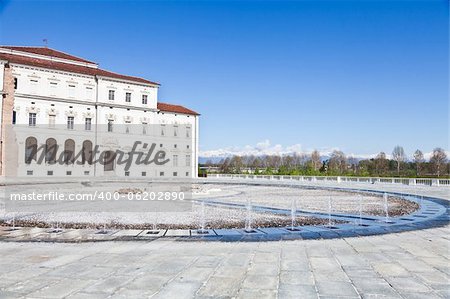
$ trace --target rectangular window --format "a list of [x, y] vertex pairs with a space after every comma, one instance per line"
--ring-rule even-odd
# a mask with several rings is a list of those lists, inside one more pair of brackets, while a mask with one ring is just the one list
[[32, 127], [36, 126], [36, 113], [29, 113], [29, 126], [33, 126]]
[[147, 124], [143, 124], [142, 130], [142, 134], [145, 135], [147, 134]]
[[57, 87], [58, 83], [56, 82], [50, 81], [49, 83], [50, 87], [49, 94], [51, 96], [56, 96], [57, 92]]
[[73, 85], [68, 85], [69, 89], [68, 87], [68, 91], [69, 97], [74, 97], [75, 95], [75, 87], [77, 86]]
[[13, 111], [12, 120], [12, 124], [16, 124], [16, 111]]
[[85, 118], [85, 130], [90, 131], [91, 129], [92, 123], [92, 119], [90, 118]]
[[186, 137], [189, 138], [191, 137], [191, 128], [190, 127], [186, 127]]
[[178, 155], [173, 155], [173, 166], [176, 167], [178, 166]]
[[38, 80], [34, 79], [31, 79], [30, 82], [30, 93], [37, 93], [38, 84]]
[[115, 100], [114, 99], [115, 91], [113, 90], [109, 90], [108, 99], [111, 101]]
[[47, 175], [50, 175], [48, 176], [53, 175], [53, 171], [47, 171]]
[[178, 126], [174, 126], [174, 137], [178, 136]]
[[174, 148], [177, 148], [177, 144], [174, 144]]
[[173, 172], [173, 175], [174, 177], [177, 176], [177, 172]]
[[161, 136], [165, 136], [165, 125], [162, 124], [161, 127]]
[[55, 122], [56, 116], [54, 115], [49, 115], [49, 126], [50, 128], [54, 128], [55, 126]]
[[146, 95], [142, 95], [142, 104], [147, 104], [148, 100], [148, 96]]
[[16, 78], [14, 78], [14, 89], [16, 90], [18, 86], [18, 79]]
[[146, 172], [142, 172], [142, 176], [146, 176]]
[[186, 166], [189, 166], [190, 168], [191, 164], [191, 155], [186, 155]]
[[67, 129], [71, 130], [74, 129], [74, 117], [70, 116], [67, 119]]
[[72, 175], [72, 171], [66, 171], [66, 175]]
[[164, 172], [160, 172], [160, 176], [164, 176]]
[[189, 172], [186, 172], [186, 176], [189, 176]]
[[89, 175], [90, 172], [88, 171], [84, 171], [84, 175]]
[[125, 176], [130, 176], [130, 172], [128, 171], [126, 171], [125, 174]]
[[125, 98], [125, 102], [131, 102], [131, 93], [127, 92], [126, 91]]
[[33, 171], [32, 170], [28, 170], [27, 173], [27, 175], [33, 175]]
[[86, 98], [91, 99], [93, 95], [93, 88], [91, 87], [86, 87]]
[[108, 120], [108, 132], [113, 132], [113, 120]]

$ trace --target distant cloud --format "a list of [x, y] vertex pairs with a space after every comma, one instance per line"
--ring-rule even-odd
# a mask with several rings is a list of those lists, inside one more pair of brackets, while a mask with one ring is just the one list
[[270, 141], [267, 139], [263, 141], [256, 144], [256, 149], [261, 150], [262, 150], [266, 149], [270, 147]]
[[279, 144], [272, 145], [269, 139], [259, 142], [255, 145], [248, 145], [241, 147], [229, 147], [221, 149], [204, 151], [200, 151], [200, 156], [205, 158], [216, 157], [227, 157], [235, 155], [253, 155], [257, 156], [270, 155], [281, 155], [292, 154], [296, 153], [299, 154], [303, 152], [301, 144], [296, 144], [289, 146], [285, 147]]
[[[219, 158], [230, 157], [236, 155], [242, 156], [247, 155], [261, 156], [268, 155], [284, 155], [303, 154], [310, 155], [314, 149], [310, 149], [304, 150], [301, 144], [296, 144], [285, 146], [278, 144], [272, 145], [270, 140], [266, 139], [257, 143], [254, 145], [248, 145], [241, 147], [228, 147], [214, 150], [200, 151], [199, 157], [204, 158]], [[367, 159], [375, 158], [379, 153], [368, 154], [348, 153], [344, 152], [348, 158]], [[334, 150], [340, 150], [336, 146], [331, 148], [319, 148], [317, 149], [322, 157], [329, 157]], [[424, 153], [424, 159], [429, 160], [433, 152]], [[389, 160], [392, 155], [388, 152], [386, 152], [386, 156]], [[449, 159], [450, 159], [450, 151], [445, 151]], [[412, 152], [407, 158], [412, 161]]]
[[[285, 146], [278, 144], [272, 145], [270, 140], [266, 139], [253, 145], [248, 145], [241, 147], [228, 147], [214, 150], [200, 151], [200, 157], [205, 158], [230, 157], [230, 156], [239, 155], [241, 156], [246, 155], [262, 156], [267, 155], [281, 155], [304, 154], [309, 154], [314, 150], [304, 150], [301, 144], [296, 144]], [[318, 150], [322, 156], [329, 156], [336, 148], [326, 148]]]

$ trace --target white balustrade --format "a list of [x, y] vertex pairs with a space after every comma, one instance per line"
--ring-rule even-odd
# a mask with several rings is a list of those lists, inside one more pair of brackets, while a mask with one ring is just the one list
[[302, 182], [334, 182], [339, 183], [343, 182], [350, 183], [359, 183], [382, 184], [409, 185], [407, 186], [433, 186], [450, 187], [450, 179], [412, 178], [404, 178], [358, 177], [336, 176], [307, 176], [289, 175], [291, 176], [283, 175], [253, 175], [231, 174], [208, 174], [208, 177], [217, 178], [242, 179], [255, 180], [259, 180], [263, 179], [268, 180], [276, 180], [280, 181], [289, 180], [296, 180]]

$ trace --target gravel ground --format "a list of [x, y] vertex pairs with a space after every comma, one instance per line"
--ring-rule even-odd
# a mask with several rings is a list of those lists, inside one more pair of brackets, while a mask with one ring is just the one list
[[[192, 211], [181, 215], [167, 212], [161, 213], [121, 213], [112, 215], [109, 213], [91, 213], [83, 215], [77, 215], [75, 220], [75, 215], [63, 213], [49, 214], [41, 214], [22, 216], [14, 221], [16, 226], [39, 227], [85, 228], [92, 228], [96, 229], [105, 228], [132, 229], [196, 229], [202, 227], [202, 221], [199, 211]], [[246, 227], [247, 217], [246, 211], [234, 209], [210, 207], [205, 207], [204, 228], [242, 228]], [[291, 226], [292, 220], [290, 216], [277, 215], [269, 213], [261, 213], [251, 212], [251, 227], [282, 227]], [[328, 220], [311, 217], [296, 217], [294, 221], [294, 226], [309, 225], [324, 225], [328, 224]], [[6, 221], [0, 222], [1, 226], [12, 226], [11, 213]], [[87, 223], [85, 219], [93, 219]]]
[[[248, 217], [247, 211], [243, 209], [209, 206], [204, 206], [204, 221], [201, 220], [202, 208], [199, 203], [189, 203], [189, 209], [181, 212], [65, 212], [27, 213], [14, 213], [0, 212], [0, 225], [34, 226], [43, 227], [59, 226], [69, 228], [85, 227], [136, 228], [142, 229], [153, 228], [164, 228], [193, 229], [201, 227], [202, 222], [206, 223], [204, 228], [243, 228]], [[297, 210], [328, 212], [329, 208], [329, 201], [331, 197], [331, 212], [359, 214], [359, 197], [354, 193], [336, 191], [304, 189], [281, 187], [216, 184], [194, 184], [193, 189], [193, 198], [199, 200], [245, 204], [250, 201], [254, 205], [290, 209], [294, 204]], [[260, 227], [277, 226], [291, 226], [291, 217], [269, 213], [261, 213], [251, 212], [252, 226]], [[363, 215], [385, 215], [383, 197], [375, 195], [368, 195], [361, 198]], [[417, 204], [397, 198], [390, 197], [388, 203], [390, 216], [395, 216], [409, 214], [418, 208]], [[146, 184], [131, 184], [114, 185], [113, 190], [109, 184], [101, 184], [85, 188], [95, 190], [126, 191], [138, 192], [146, 190]], [[327, 220], [310, 217], [298, 217], [294, 220], [296, 225], [317, 225], [326, 224]], [[59, 192], [67, 191], [63, 186], [57, 185]], [[39, 186], [43, 191], [47, 186]]]
[[[297, 209], [302, 210], [318, 212], [328, 212], [329, 208], [329, 201], [331, 197], [331, 210], [335, 213], [342, 213], [359, 214], [360, 202], [359, 194], [350, 192], [323, 190], [317, 189], [304, 189], [284, 187], [264, 186], [236, 185], [218, 184], [205, 184], [193, 186], [198, 190], [198, 198], [209, 200], [245, 204], [249, 199], [253, 205], [257, 205], [289, 209], [293, 206], [293, 200]], [[374, 194], [365, 194], [361, 197], [362, 209], [362, 215], [375, 215], [380, 216], [385, 215], [384, 200], [382, 196]], [[390, 216], [398, 216], [410, 214], [419, 208], [418, 204], [396, 197], [389, 196], [388, 201], [388, 211]]]

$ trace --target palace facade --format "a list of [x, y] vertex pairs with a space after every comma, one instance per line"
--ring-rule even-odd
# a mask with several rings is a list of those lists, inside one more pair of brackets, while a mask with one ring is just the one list
[[[2, 99], [0, 106], [1, 137], [0, 152], [0, 169], [3, 176], [57, 177], [79, 176], [181, 177], [197, 177], [198, 153], [198, 113], [182, 106], [158, 102], [159, 84], [145, 79], [115, 73], [101, 69], [97, 63], [45, 47], [22, 47], [0, 46], [0, 83]], [[149, 150], [153, 156], [158, 152], [163, 152], [165, 165], [133, 163], [127, 166], [118, 162], [117, 151], [131, 155], [134, 149], [146, 154]]]

